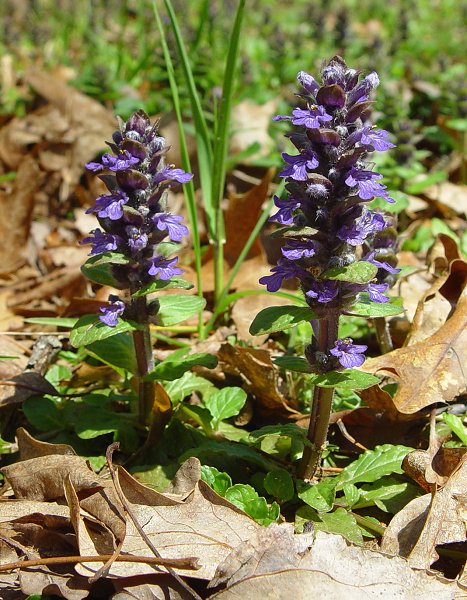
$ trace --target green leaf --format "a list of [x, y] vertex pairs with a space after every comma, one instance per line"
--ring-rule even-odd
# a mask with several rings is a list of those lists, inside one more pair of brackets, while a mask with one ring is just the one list
[[329, 280], [335, 280], [360, 284], [364, 284], [369, 282], [377, 275], [378, 267], [366, 261], [357, 261], [345, 267], [337, 267], [330, 269], [322, 274], [322, 278]]
[[[192, 404], [182, 403], [178, 405], [177, 416], [182, 420], [191, 420], [198, 424], [208, 436], [212, 435], [213, 431], [211, 423], [212, 417], [210, 413], [206, 408]], [[196, 454], [190, 454], [190, 456], [194, 456]]]
[[112, 274], [112, 264], [128, 264], [129, 259], [122, 254], [111, 252], [106, 253], [97, 255], [91, 257], [82, 265], [81, 270], [86, 277], [93, 282], [118, 288], [122, 287]]
[[163, 383], [163, 385], [171, 400], [173, 405], [175, 405], [182, 401], [184, 398], [190, 395], [195, 391], [202, 395], [203, 395], [214, 387], [212, 382], [189, 371], [187, 371], [179, 378], [172, 381], [167, 381]]
[[36, 317], [34, 318], [25, 318], [24, 322], [43, 325], [61, 327], [65, 328], [70, 329], [75, 325], [79, 318], [71, 318], [49, 317]]
[[[199, 458], [201, 462], [205, 463], [209, 461], [214, 457], [218, 456], [225, 460], [233, 460], [236, 464], [239, 461], [244, 461], [267, 471], [277, 468], [277, 463], [260, 454], [257, 450], [244, 444], [226, 442], [208, 441], [196, 447], [188, 450], [180, 457], [180, 462], [182, 462], [191, 456], [195, 456]], [[178, 410], [187, 406], [181, 403]], [[204, 409], [209, 414], [208, 410]]]
[[311, 373], [311, 368], [307, 360], [304, 358], [296, 356], [284, 356], [273, 359], [273, 363], [281, 368], [293, 371], [304, 373]]
[[292, 477], [290, 473], [284, 469], [275, 469], [275, 470], [268, 472], [264, 478], [263, 484], [267, 492], [281, 503], [291, 500], [294, 496], [294, 485]]
[[303, 321], [310, 321], [316, 318], [315, 314], [309, 307], [291, 306], [275, 306], [264, 309], [257, 314], [252, 323], [249, 330], [252, 335], [259, 335], [284, 330], [294, 326]]
[[24, 401], [22, 405], [22, 409], [29, 423], [40, 431], [45, 432], [58, 429], [63, 429], [66, 425], [64, 412], [60, 409], [58, 404], [49, 398], [43, 397], [32, 397]]
[[375, 505], [382, 511], [395, 514], [420, 494], [420, 488], [409, 482], [402, 481], [392, 476], [386, 476], [373, 483], [362, 486], [359, 500], [354, 503], [353, 507], [355, 510]]
[[338, 489], [342, 489], [345, 484], [349, 483], [368, 482], [370, 483], [376, 481], [382, 477], [394, 473], [403, 473], [401, 465], [404, 458], [412, 449], [408, 447], [395, 445], [385, 444], [387, 445], [377, 446], [374, 450], [365, 452], [355, 461], [344, 469], [337, 478]]
[[363, 545], [363, 536], [354, 516], [343, 508], [339, 508], [332, 512], [318, 514], [315, 510], [308, 506], [302, 506], [296, 513], [295, 523], [296, 527], [299, 532], [303, 531], [304, 526], [307, 522], [311, 522], [317, 530], [340, 535], [356, 545]]
[[256, 491], [252, 486], [245, 484], [236, 484], [228, 489], [225, 494], [225, 498], [234, 504], [259, 523], [266, 526], [276, 521], [279, 515], [278, 505], [274, 502], [269, 508], [264, 497], [260, 497]]
[[443, 420], [449, 428], [462, 442], [467, 447], [467, 428], [463, 424], [462, 419], [455, 415], [450, 413], [445, 412], [442, 416]]
[[84, 403], [75, 413], [73, 426], [76, 433], [80, 439], [88, 440], [112, 433], [114, 441], [121, 441], [124, 449], [128, 451], [135, 450], [138, 443], [138, 434], [135, 427], [136, 421], [134, 416], [124, 413], [117, 413], [104, 407], [96, 406], [88, 406]]
[[444, 171], [434, 171], [426, 177], [408, 186], [406, 191], [410, 194], [415, 195], [420, 193], [432, 185], [446, 181], [449, 175]]
[[185, 372], [190, 371], [193, 366], [203, 366], [207, 368], [214, 368], [217, 364], [217, 358], [213, 355], [206, 353], [196, 353], [177, 359], [171, 359], [170, 356], [155, 367], [153, 371], [144, 378], [149, 381], [158, 380], [172, 381], [181, 377]]
[[100, 321], [97, 315], [85, 315], [78, 320], [70, 334], [70, 342], [74, 347], [85, 346], [93, 343], [126, 332], [136, 330], [136, 325], [128, 321], [118, 320], [118, 324], [114, 327], [110, 327]]
[[335, 499], [337, 482], [335, 477], [332, 478], [324, 479], [316, 485], [310, 485], [303, 482], [297, 483], [298, 493], [298, 497], [314, 509], [321, 513], [329, 512], [333, 507]]
[[206, 465], [201, 465], [201, 476], [202, 480], [206, 482], [215, 492], [224, 497], [227, 490], [229, 488], [232, 486], [232, 481], [230, 476], [226, 472], [221, 472], [214, 467]]
[[212, 415], [214, 424], [217, 424], [219, 421], [238, 415], [245, 403], [247, 396], [246, 392], [242, 389], [238, 387], [226, 387], [219, 390], [214, 391], [204, 398], [204, 403], [205, 405]]
[[126, 333], [120, 333], [93, 343], [87, 346], [87, 351], [92, 355], [108, 365], [114, 367], [137, 374], [138, 370], [133, 340], [131, 336]]
[[396, 315], [405, 311], [402, 305], [402, 299], [398, 297], [396, 298], [391, 298], [389, 302], [385, 303], [377, 303], [372, 301], [366, 293], [359, 294], [358, 301], [352, 306], [345, 310], [346, 314], [364, 317], [383, 317]]
[[319, 387], [334, 387], [346, 390], [360, 390], [368, 388], [379, 383], [380, 381], [378, 377], [355, 369], [347, 369], [341, 372], [337, 371], [331, 371], [327, 373], [319, 375], [315, 375], [310, 378], [313, 384]]
[[197, 296], [185, 295], [169, 295], [158, 298], [160, 308], [156, 316], [156, 324], [165, 327], [169, 327], [187, 319], [203, 310], [206, 303], [205, 299]]
[[361, 492], [354, 484], [348, 483], [343, 486], [344, 496], [345, 494], [345, 499], [349, 507], [352, 508], [359, 500], [361, 496]]
[[145, 296], [152, 293], [165, 289], [169, 289], [173, 288], [184, 289], [188, 290], [194, 287], [191, 283], [181, 278], [175, 278], [175, 277], [169, 280], [162, 280], [158, 279], [148, 284], [138, 291], [131, 295], [135, 298]]

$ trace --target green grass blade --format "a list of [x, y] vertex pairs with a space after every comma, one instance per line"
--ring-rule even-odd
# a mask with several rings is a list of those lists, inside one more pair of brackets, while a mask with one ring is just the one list
[[223, 287], [223, 246], [225, 242], [225, 236], [224, 217], [222, 207], [222, 200], [224, 191], [227, 155], [230, 135], [230, 121], [234, 86], [238, 56], [239, 43], [245, 4], [245, 0], [240, 0], [238, 6], [229, 44], [227, 59], [225, 66], [222, 93], [219, 109], [216, 116], [212, 176], [212, 199], [215, 216], [215, 228], [216, 236], [214, 240], [215, 286], [215, 298], [219, 300]]
[[198, 156], [198, 164], [204, 203], [210, 236], [215, 238], [215, 217], [213, 209], [212, 194], [212, 164], [213, 156], [210, 136], [205, 117], [201, 105], [201, 101], [196, 86], [190, 63], [183, 39], [172, 4], [170, 0], [163, 0], [168, 14], [178, 50], [181, 62], [183, 73], [185, 78], [192, 110], [192, 114], [194, 122]]
[[[191, 172], [191, 167], [186, 138], [184, 131], [178, 88], [176, 82], [174, 69], [162, 24], [155, 1], [153, 0], [152, 4], [157, 25], [160, 32], [162, 47], [166, 64], [167, 72], [171, 88], [174, 108], [176, 115], [179, 128], [179, 134], [182, 164], [185, 171]], [[192, 179], [183, 186], [184, 193], [187, 206], [194, 249], [195, 257], [195, 264], [198, 294], [201, 298], [203, 296], [201, 270], [201, 251], [196, 204], [195, 191]], [[200, 328], [202, 322], [200, 317]]]
[[[226, 307], [225, 300], [227, 296], [231, 285], [240, 267], [247, 255], [254, 241], [268, 218], [274, 202], [272, 197], [264, 209], [255, 226], [251, 232], [245, 245], [238, 257], [233, 267], [229, 277], [224, 287], [214, 308], [213, 314], [204, 329], [204, 338], [208, 335], [209, 331], [213, 326], [218, 316]], [[286, 183], [282, 181], [277, 190], [276, 195], [280, 196], [283, 191]]]

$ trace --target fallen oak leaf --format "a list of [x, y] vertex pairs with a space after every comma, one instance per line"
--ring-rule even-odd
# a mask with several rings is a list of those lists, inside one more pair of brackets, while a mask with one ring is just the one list
[[465, 391], [466, 382], [463, 364], [467, 364], [466, 352], [467, 346], [467, 295], [463, 294], [454, 313], [436, 333], [423, 341], [408, 347], [398, 349], [376, 358], [368, 359], [361, 369], [366, 372], [390, 377], [399, 383], [393, 402], [399, 411], [406, 414], [414, 413], [430, 405], [441, 401], [449, 402]]

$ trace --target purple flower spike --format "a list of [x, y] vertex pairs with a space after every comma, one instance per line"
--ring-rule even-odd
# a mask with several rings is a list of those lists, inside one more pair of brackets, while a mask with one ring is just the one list
[[99, 217], [103, 218], [107, 217], [111, 220], [117, 220], [122, 218], [123, 214], [123, 205], [127, 203], [129, 199], [125, 193], [117, 189], [113, 194], [100, 196], [96, 200], [95, 205], [86, 211], [87, 214], [96, 212]]
[[98, 228], [91, 231], [91, 236], [83, 239], [79, 244], [92, 244], [90, 255], [94, 255], [117, 250], [118, 246], [122, 241], [122, 240], [119, 236], [103, 232]]
[[337, 340], [334, 347], [329, 351], [332, 355], [338, 358], [340, 364], [345, 368], [352, 368], [359, 367], [365, 362], [365, 357], [363, 354], [367, 349], [367, 345], [359, 345], [353, 344], [353, 340], [350, 338], [346, 338]]
[[316, 105], [312, 105], [306, 110], [298, 108], [294, 109], [292, 113], [293, 117], [291, 122], [295, 125], [303, 126], [310, 129], [319, 128], [321, 124], [332, 120], [332, 116], [326, 113], [324, 107]]
[[311, 286], [309, 290], [305, 294], [310, 298], [316, 299], [320, 303], [327, 303], [332, 301], [338, 296], [339, 290], [338, 285], [336, 281], [314, 281]]
[[313, 242], [307, 241], [290, 240], [287, 245], [281, 249], [283, 256], [290, 260], [298, 260], [304, 258], [310, 258], [316, 253], [312, 243]]
[[156, 276], [158, 275], [160, 280], [168, 280], [174, 276], [182, 274], [183, 270], [179, 268], [174, 266], [178, 261], [178, 256], [171, 259], [165, 259], [163, 256], [159, 255], [151, 258], [151, 266], [148, 271], [149, 275]]
[[286, 153], [282, 153], [282, 157], [289, 166], [280, 172], [278, 176], [285, 177], [290, 177], [297, 181], [303, 181], [307, 180], [307, 170], [313, 170], [319, 165], [318, 161], [314, 152], [310, 151], [303, 151], [300, 155], [289, 155]]
[[369, 283], [367, 288], [369, 295], [370, 299], [374, 302], [381, 303], [385, 303], [389, 301], [389, 297], [385, 296], [383, 293], [389, 288], [388, 284]]
[[386, 227], [385, 220], [381, 214], [364, 209], [362, 216], [350, 224], [342, 226], [337, 233], [338, 238], [353, 246], [358, 246], [373, 232], [380, 231]]
[[345, 181], [346, 185], [352, 188], [357, 187], [359, 197], [363, 200], [371, 200], [375, 197], [379, 197], [383, 198], [389, 202], [395, 202], [389, 197], [385, 186], [381, 184], [376, 180], [382, 179], [382, 175], [378, 173], [366, 170], [361, 170], [357, 168], [353, 167], [349, 172]]
[[277, 208], [281, 209], [269, 218], [269, 221], [275, 221], [282, 225], [291, 225], [293, 222], [293, 211], [299, 208], [301, 204], [297, 201], [290, 197], [283, 199], [276, 196], [274, 198], [274, 202]]
[[183, 216], [174, 215], [167, 213], [156, 213], [153, 218], [153, 221], [159, 231], [167, 231], [170, 240], [177, 242], [181, 241], [183, 236], [187, 236], [189, 232], [187, 227], [179, 222], [183, 221]]
[[118, 323], [118, 317], [124, 312], [125, 308], [125, 303], [116, 296], [110, 294], [109, 299], [111, 303], [109, 306], [101, 307], [99, 311], [103, 313], [99, 318], [99, 320], [110, 327], [115, 327]]
[[180, 169], [176, 168], [175, 169], [173, 165], [169, 165], [157, 172], [153, 179], [153, 183], [159, 183], [163, 181], [172, 181], [180, 183], [185, 183], [191, 180], [193, 176], [193, 173], [188, 173]]
[[272, 274], [268, 276], [264, 276], [259, 279], [259, 283], [266, 285], [268, 292], [275, 292], [279, 290], [284, 279], [288, 279], [296, 277], [303, 277], [307, 272], [291, 261], [285, 258], [281, 258], [276, 266], [271, 269]]

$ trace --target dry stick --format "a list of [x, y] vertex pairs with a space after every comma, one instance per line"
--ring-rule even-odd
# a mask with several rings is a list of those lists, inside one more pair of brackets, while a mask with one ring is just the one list
[[[312, 410], [307, 438], [310, 444], [305, 446], [302, 459], [298, 471], [298, 476], [304, 479], [311, 479], [314, 475], [319, 466], [322, 453], [325, 448], [334, 392], [334, 388], [326, 388], [315, 386], [313, 396]], [[339, 316], [336, 314], [332, 314], [327, 317], [319, 320], [317, 323], [317, 351], [327, 355], [337, 339], [338, 324]]]
[[[33, 559], [19, 560], [15, 562], [0, 565], [0, 572], [29, 568], [30, 567], [66, 564], [72, 564], [92, 562], [105, 562], [112, 558], [113, 555], [107, 554], [102, 555], [52, 557]], [[142, 563], [151, 565], [162, 566], [167, 568], [174, 567], [190, 570], [195, 570], [199, 568], [196, 557], [189, 557], [181, 559], [173, 558], [174, 559], [156, 557], [152, 557], [129, 555], [120, 555], [113, 560], [119, 562]]]
[[[114, 451], [118, 449], [120, 445], [119, 442], [115, 442], [107, 448], [106, 455], [107, 464], [118, 496], [125, 510], [144, 541], [156, 557], [160, 559], [161, 555], [160, 554], [142, 528], [128, 502], [122, 490], [112, 462], [112, 456]], [[166, 569], [169, 574], [196, 600], [202, 600], [195, 590], [192, 589], [171, 567], [167, 566]]]

